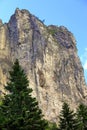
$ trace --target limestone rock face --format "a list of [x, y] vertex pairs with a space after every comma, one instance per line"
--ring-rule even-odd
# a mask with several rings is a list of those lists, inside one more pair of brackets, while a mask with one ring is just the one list
[[47, 26], [43, 24], [43, 22], [26, 10], [22, 10], [16, 9], [15, 14], [11, 16], [10, 20], [7, 24], [3, 24], [0, 19], [0, 90], [4, 92], [3, 85], [6, 84], [6, 83], [8, 75], [8, 71], [11, 67], [16, 58], [18, 58], [28, 77], [30, 82], [30, 86], [33, 90], [33, 94], [37, 99], [45, 117], [47, 119], [51, 121], [57, 121], [58, 119], [58, 115], [61, 109], [63, 100], [64, 101], [68, 101], [70, 103], [71, 107], [76, 108], [79, 102], [86, 102], [86, 95], [87, 93], [83, 70], [80, 60], [77, 54], [76, 42], [74, 37], [72, 33], [66, 28], [63, 26], [58, 27], [53, 25]]

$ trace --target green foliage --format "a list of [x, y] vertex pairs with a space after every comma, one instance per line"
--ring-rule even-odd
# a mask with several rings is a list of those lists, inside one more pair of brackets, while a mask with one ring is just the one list
[[2, 104], [2, 97], [0, 95], [0, 107]]
[[[2, 119], [1, 117], [0, 128], [2, 130], [35, 130], [45, 130], [46, 125], [47, 127], [47, 123], [43, 118], [42, 111], [40, 110], [38, 106], [38, 101], [37, 103], [36, 98], [32, 98], [31, 93], [32, 93], [32, 89], [27, 87], [30, 85], [26, 75], [24, 71], [19, 64], [18, 60], [16, 60], [13, 66], [11, 71], [8, 73], [10, 74], [9, 81], [5, 87], [5, 88], [8, 92], [8, 94], [6, 94], [3, 100], [3, 104], [0, 107], [0, 112]], [[3, 117], [3, 122], [2, 120]]]
[[87, 130], [87, 106], [83, 105], [85, 104], [80, 104], [77, 109], [77, 119], [79, 123], [79, 130]]
[[44, 130], [58, 130], [56, 123], [52, 123], [48, 122], [48, 125], [46, 129]]
[[77, 130], [78, 126], [77, 128], [77, 122], [75, 118], [75, 113], [71, 110], [70, 109], [69, 105], [68, 104], [64, 102], [63, 106], [62, 107], [61, 114], [60, 112], [60, 116], [59, 120], [60, 118], [59, 125], [59, 130]]
[[49, 29], [48, 31], [50, 34], [54, 36], [57, 31], [56, 29]]
[[24, 71], [19, 64], [18, 60], [16, 60], [13, 66], [11, 71], [9, 73], [9, 81], [5, 87], [6, 91], [8, 91], [8, 94], [5, 95], [4, 98], [0, 97], [0, 130], [87, 130], [87, 106], [83, 105], [85, 104], [80, 104], [77, 109], [77, 112], [75, 113], [71, 110], [68, 104], [64, 102], [60, 113], [59, 120], [59, 128], [56, 127], [58, 126], [54, 123], [49, 123], [44, 119], [43, 118], [42, 112], [39, 108], [38, 103], [35, 98], [32, 97], [32, 90], [33, 89], [29, 88], [29, 82], [26, 75]]

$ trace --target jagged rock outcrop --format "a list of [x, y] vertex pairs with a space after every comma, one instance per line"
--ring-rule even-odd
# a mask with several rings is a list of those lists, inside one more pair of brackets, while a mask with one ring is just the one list
[[61, 108], [63, 100], [64, 101], [68, 101], [74, 109], [75, 108], [79, 102], [85, 102], [86, 100], [86, 86], [84, 78], [83, 69], [79, 58], [77, 54], [76, 42], [74, 37], [72, 33], [68, 31], [68, 29], [62, 26], [58, 27], [53, 25], [47, 26], [43, 24], [43, 22], [38, 19], [38, 18], [31, 14], [26, 10], [22, 10], [16, 9], [15, 13], [7, 24], [3, 24], [1, 20], [0, 21], [0, 90], [4, 92], [4, 85], [8, 79], [8, 72], [10, 69], [15, 59], [18, 58], [21, 64], [28, 76], [30, 83], [30, 87], [32, 87], [34, 91], [33, 92], [33, 97], [34, 95], [37, 99], [41, 108], [46, 119], [53, 121], [57, 121], [58, 119], [58, 114]]

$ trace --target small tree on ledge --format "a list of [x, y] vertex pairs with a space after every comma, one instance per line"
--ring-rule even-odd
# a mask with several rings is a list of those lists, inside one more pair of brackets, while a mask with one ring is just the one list
[[24, 71], [19, 64], [18, 60], [16, 60], [13, 66], [11, 71], [9, 72], [10, 76], [9, 81], [5, 87], [5, 88], [9, 93], [6, 95], [5, 96], [2, 102], [4, 103], [0, 106], [0, 110], [2, 111], [4, 118], [2, 125], [1, 123], [0, 126], [1, 130], [5, 129], [8, 130], [45, 130], [45, 128], [47, 124], [45, 120], [43, 118], [42, 112], [39, 108], [38, 105], [38, 101], [37, 103], [36, 98], [34, 98], [31, 96], [32, 90], [31, 88], [28, 88], [29, 84], [29, 82], [26, 75]]

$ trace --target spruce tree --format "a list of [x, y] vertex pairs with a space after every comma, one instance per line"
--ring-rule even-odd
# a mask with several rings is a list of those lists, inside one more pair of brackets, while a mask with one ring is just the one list
[[75, 118], [75, 113], [71, 110], [70, 109], [69, 105], [68, 104], [64, 102], [62, 108], [61, 113], [60, 111], [59, 124], [59, 130], [77, 130], [78, 126], [77, 127], [77, 122]]
[[46, 130], [58, 130], [57, 124], [56, 123], [48, 122], [48, 126], [47, 126]]
[[6, 86], [5, 87], [6, 91], [8, 91], [8, 94], [6, 94], [3, 100], [3, 105], [0, 107], [3, 113], [4, 119], [3, 123], [1, 124], [0, 125], [1, 129], [12, 130], [45, 130], [45, 128], [47, 124], [45, 120], [43, 118], [42, 112], [39, 108], [38, 103], [36, 100], [36, 98], [34, 98], [31, 96], [32, 92], [32, 89], [27, 86], [29, 86], [29, 82], [26, 75], [24, 71], [19, 64], [18, 60], [16, 60], [13, 66], [11, 71], [9, 73], [9, 81], [8, 81]]
[[87, 106], [83, 105], [85, 104], [80, 104], [77, 109], [77, 119], [79, 123], [79, 130], [87, 130]]

